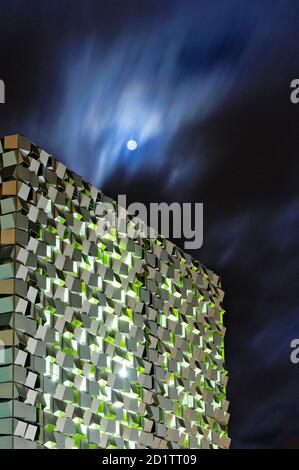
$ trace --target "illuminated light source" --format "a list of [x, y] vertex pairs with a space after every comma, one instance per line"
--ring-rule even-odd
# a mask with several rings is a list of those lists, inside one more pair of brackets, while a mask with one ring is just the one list
[[137, 147], [138, 145], [136, 141], [134, 140], [129, 140], [127, 143], [127, 147], [130, 151], [134, 151]]
[[125, 366], [123, 366], [120, 370], [119, 375], [121, 376], [119, 377], [126, 378], [127, 376], [127, 370]]

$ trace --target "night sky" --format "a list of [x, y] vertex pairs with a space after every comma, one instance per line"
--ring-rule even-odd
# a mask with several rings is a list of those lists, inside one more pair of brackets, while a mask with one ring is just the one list
[[[86, 179], [112, 196], [127, 194], [129, 202], [204, 202], [204, 245], [190, 254], [221, 275], [225, 292], [226, 362], [230, 377], [228, 389], [231, 418], [229, 428], [233, 448], [256, 448], [299, 447], [299, 366], [290, 362], [290, 341], [299, 337], [299, 196], [298, 185], [299, 163], [299, 105], [290, 103], [290, 81], [299, 77], [299, 1], [229, 0], [210, 1], [192, 0], [87, 0], [83, 1], [51, 0], [0, 0], [0, 77], [6, 84], [6, 104], [0, 104], [0, 135], [21, 132]], [[139, 143], [135, 152], [127, 151], [126, 144], [131, 137]]]

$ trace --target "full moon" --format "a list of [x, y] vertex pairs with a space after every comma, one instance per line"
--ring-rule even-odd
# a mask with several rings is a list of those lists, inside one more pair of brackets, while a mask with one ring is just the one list
[[127, 143], [127, 148], [131, 151], [132, 151], [136, 149], [138, 145], [136, 141], [134, 140], [129, 140]]

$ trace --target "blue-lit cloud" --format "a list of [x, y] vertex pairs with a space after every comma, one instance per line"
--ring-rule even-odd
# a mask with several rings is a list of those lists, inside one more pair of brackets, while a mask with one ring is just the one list
[[[168, 188], [180, 183], [196, 174], [194, 166], [200, 167], [200, 156], [197, 149], [173, 145], [179, 131], [201, 122], [222, 103], [234, 86], [236, 78], [233, 72], [237, 67], [246, 44], [240, 32], [235, 30], [235, 36], [231, 34], [230, 26], [216, 20], [219, 31], [207, 30], [199, 11], [185, 11], [181, 4], [151, 27], [146, 27], [144, 31], [124, 31], [108, 44], [94, 32], [65, 50], [63, 45], [60, 52], [63, 59], [63, 65], [57, 69], [57, 82], [61, 90], [61, 99], [56, 109], [49, 103], [49, 113], [41, 122], [35, 114], [31, 118], [31, 135], [43, 135], [43, 139], [59, 142], [65, 162], [94, 183], [101, 187], [115, 172], [122, 170], [124, 178], [130, 178], [138, 171], [149, 171], [154, 176], [166, 169], [164, 183]], [[126, 145], [129, 138], [138, 141], [138, 147], [132, 156]]]
[[[220, 100], [215, 91], [219, 85], [219, 76], [223, 75], [223, 69], [200, 73], [194, 76], [177, 78], [177, 62], [181, 47], [176, 44], [165, 49], [160, 47], [161, 37], [138, 42], [133, 37], [119, 38], [119, 42], [108, 50], [99, 48], [95, 43], [88, 44], [83, 50], [82, 56], [77, 57], [74, 63], [69, 65], [65, 86], [66, 92], [62, 105], [62, 111], [53, 130], [58, 138], [64, 139], [67, 134], [68, 144], [64, 156], [68, 161], [79, 155], [79, 166], [84, 153], [84, 161], [88, 160], [95, 172], [93, 178], [98, 185], [102, 185], [112, 172], [117, 172], [120, 167], [125, 166], [127, 176], [141, 169], [154, 169], [157, 173], [167, 164], [172, 168], [172, 175], [181, 170], [181, 162], [176, 158], [171, 159], [167, 152], [167, 147], [182, 125], [186, 125], [199, 116], [203, 117]], [[133, 156], [126, 150], [126, 143], [132, 136], [138, 143], [138, 149]], [[185, 149], [187, 159], [191, 149]], [[84, 166], [78, 170], [84, 171]]]

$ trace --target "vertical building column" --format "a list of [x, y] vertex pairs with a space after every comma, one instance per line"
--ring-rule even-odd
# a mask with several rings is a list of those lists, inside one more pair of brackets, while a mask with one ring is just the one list
[[0, 406], [0, 447], [13, 448], [14, 444], [15, 418], [14, 420], [15, 380], [14, 381], [15, 372], [15, 367], [14, 363], [15, 351], [15, 339], [14, 318], [15, 300], [14, 302], [15, 290], [15, 253], [16, 231], [17, 191], [17, 181], [12, 179], [6, 180], [6, 173], [10, 177], [6, 169], [11, 160], [13, 163], [13, 156], [9, 151], [7, 156], [0, 142], [1, 159], [0, 163], [1, 169], [0, 204], [0, 275], [0, 397], [1, 401]]

